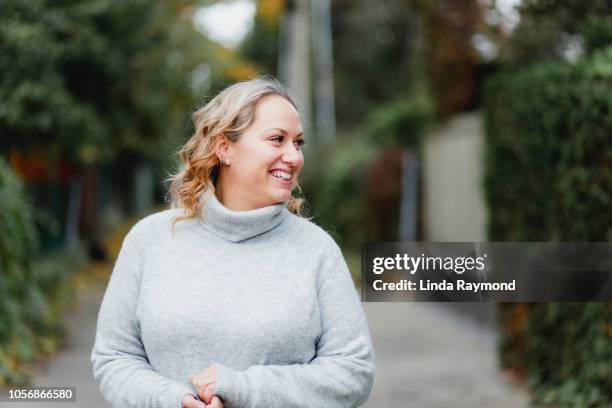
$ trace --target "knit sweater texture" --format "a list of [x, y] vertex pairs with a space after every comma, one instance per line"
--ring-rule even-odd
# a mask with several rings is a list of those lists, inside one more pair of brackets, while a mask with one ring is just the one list
[[225, 408], [356, 407], [367, 399], [373, 382], [374, 364], [370, 334], [359, 299], [340, 249], [332, 238], [314, 223], [291, 214], [283, 203], [247, 211], [232, 211], [223, 206], [210, 192], [201, 201], [203, 217], [177, 222], [174, 235], [171, 228], [172, 217], [183, 214], [183, 209], [171, 209], [153, 214], [139, 221], [125, 237], [100, 308], [95, 341], [91, 356], [94, 375], [106, 400], [115, 407], [154, 408], [180, 408], [184, 395], [196, 393], [188, 381], [188, 377], [214, 364], [216, 369], [215, 393], [223, 399]]

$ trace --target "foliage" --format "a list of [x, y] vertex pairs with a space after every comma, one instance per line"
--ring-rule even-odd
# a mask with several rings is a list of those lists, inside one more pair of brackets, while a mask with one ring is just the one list
[[[542, 64], [516, 71], [507, 71], [497, 75], [488, 83], [486, 91], [486, 194], [489, 207], [489, 238], [496, 241], [612, 241], [612, 214], [609, 210], [612, 203], [612, 77], [612, 48], [608, 48], [574, 64]], [[502, 361], [507, 366], [527, 373], [540, 402], [572, 407], [608, 406], [612, 403], [611, 362], [612, 354], [612, 306], [604, 303], [578, 304], [549, 303], [528, 305], [505, 304], [500, 308], [505, 337], [502, 342]]]
[[71, 286], [68, 279], [72, 270], [82, 257], [76, 253], [60, 254], [35, 261], [31, 258], [38, 244], [33, 223], [33, 210], [26, 199], [20, 182], [9, 168], [5, 161], [0, 159], [0, 385], [15, 383], [22, 383], [26, 380], [24, 365], [33, 361], [42, 354], [49, 354], [57, 348], [61, 331], [61, 312], [66, 308], [71, 296]]
[[375, 151], [372, 146], [355, 140], [350, 140], [346, 137], [341, 137], [332, 144], [321, 146], [317, 152], [311, 152], [308, 157], [317, 156], [317, 162], [326, 164], [308, 168], [308, 163], [305, 168], [307, 172], [304, 177], [303, 188], [306, 198], [310, 204], [315, 221], [331, 234], [336, 240], [342, 240], [341, 244], [354, 250], [367, 239], [367, 226], [364, 221], [367, 217], [367, 210], [365, 197], [366, 191], [364, 187], [368, 164]]
[[279, 32], [280, 18], [286, 2], [285, 0], [257, 0], [256, 5], [256, 14], [253, 28], [241, 46], [240, 53], [243, 58], [256, 64], [259, 72], [278, 76], [279, 44]]
[[580, 32], [584, 39], [586, 49], [591, 52], [606, 48], [612, 44], [612, 7], [606, 15], [592, 15], [585, 19], [584, 23], [582, 23]]
[[485, 64], [473, 45], [474, 35], [483, 33], [490, 37], [495, 37], [494, 29], [485, 23], [482, 16], [483, 5], [478, 2], [460, 2], [449, 0], [386, 0], [378, 7], [371, 7], [371, 3], [365, 0], [341, 0], [332, 2], [334, 62], [334, 75], [338, 121], [340, 127], [359, 122], [374, 110], [392, 110], [406, 108], [392, 102], [399, 100], [411, 92], [412, 88], [427, 78], [435, 117], [445, 118], [455, 113], [473, 108], [479, 99], [478, 90]]
[[423, 58], [427, 76], [431, 83], [431, 91], [435, 101], [436, 115], [441, 118], [447, 118], [453, 114], [473, 108], [477, 97], [478, 81], [478, 69], [481, 59], [473, 45], [473, 38], [475, 34], [491, 30], [483, 23], [481, 2], [473, 1], [431, 0], [420, 0], [416, 2], [421, 22], [421, 37]]
[[414, 92], [402, 98], [385, 103], [371, 111], [368, 115], [365, 122], [366, 131], [372, 141], [377, 144], [416, 149], [424, 135], [428, 127], [433, 122], [433, 109], [432, 102], [427, 93], [424, 91], [419, 93]]
[[[489, 82], [487, 92], [487, 124], [489, 144], [487, 148], [487, 198], [493, 209], [489, 227], [489, 235], [515, 241], [544, 240], [580, 240], [591, 241], [612, 239], [612, 214], [608, 210], [612, 200], [608, 186], [612, 185], [612, 169], [610, 165], [612, 124], [610, 116], [611, 105], [610, 90], [612, 86], [612, 48], [575, 66], [569, 65], [547, 64], [516, 72], [501, 73]], [[594, 224], [591, 214], [597, 214], [600, 220]]]
[[379, 105], [399, 97], [407, 92], [410, 86], [417, 28], [416, 17], [412, 4], [404, 0], [386, 0], [376, 7], [372, 7], [371, 2], [366, 0], [340, 0], [331, 2], [334, 58], [334, 77], [338, 126], [345, 127], [361, 122], [368, 113]]
[[612, 44], [612, 4], [607, 0], [595, 0], [586, 2], [581, 0], [526, 0], [519, 8], [521, 19], [508, 42], [504, 46], [502, 52], [503, 60], [508, 63], [521, 64], [552, 60], [561, 60], [566, 58], [565, 54], [572, 43], [576, 46], [582, 48], [582, 52], [589, 54], [606, 47]]
[[612, 303], [552, 303], [532, 308], [525, 330], [525, 356], [529, 359], [527, 365], [528, 371], [532, 374], [531, 383], [536, 387], [537, 399], [543, 403], [571, 407], [597, 407], [609, 405], [612, 401], [612, 337], [610, 322], [612, 317]]
[[0, 108], [0, 151], [15, 146], [26, 149], [34, 145], [44, 145], [51, 154], [64, 150], [78, 163], [91, 163], [110, 160], [117, 151], [128, 150], [151, 156], [158, 154], [157, 143], [164, 142], [175, 129], [186, 123], [184, 103], [191, 95], [188, 79], [191, 70], [206, 57], [207, 44], [205, 38], [195, 32], [189, 22], [190, 14], [186, 12], [187, 1], [177, 0], [160, 2], [108, 0], [53, 1], [39, 0], [28, 1], [8, 0], [0, 3], [0, 45], [3, 51], [0, 55], [0, 98], [3, 102]]

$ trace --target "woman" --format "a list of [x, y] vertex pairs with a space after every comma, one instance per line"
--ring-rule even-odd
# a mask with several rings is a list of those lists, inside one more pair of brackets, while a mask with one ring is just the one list
[[369, 394], [373, 379], [373, 354], [366, 320], [340, 249], [324, 230], [299, 215], [300, 201], [291, 195], [304, 162], [303, 152], [304, 136], [294, 101], [277, 81], [260, 78], [231, 85], [194, 114], [195, 132], [179, 153], [185, 168], [173, 177], [171, 191], [176, 208], [150, 215], [136, 224], [125, 238], [101, 306], [92, 358], [93, 370], [104, 397], [116, 407], [262, 407], [353, 407], [362, 404]]

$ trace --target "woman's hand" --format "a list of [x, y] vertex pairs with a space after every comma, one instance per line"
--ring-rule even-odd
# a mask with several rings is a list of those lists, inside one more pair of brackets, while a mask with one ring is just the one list
[[188, 394], [183, 397], [182, 402], [181, 408], [204, 408], [206, 407], [205, 403], [196, 399], [193, 395]]
[[189, 381], [193, 386], [197, 392], [200, 398], [208, 404], [211, 404], [214, 396], [215, 391], [216, 375], [216, 371], [214, 366], [210, 366], [198, 374], [194, 375], [190, 375]]
[[192, 395], [186, 394], [183, 399], [181, 408], [203, 408], [207, 407], [214, 408], [224, 408], [220, 398], [217, 396], [213, 396], [212, 400], [210, 405], [207, 405], [203, 402], [198, 400]]

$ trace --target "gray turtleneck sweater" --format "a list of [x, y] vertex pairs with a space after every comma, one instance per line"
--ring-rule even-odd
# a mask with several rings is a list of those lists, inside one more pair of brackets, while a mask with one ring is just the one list
[[98, 319], [96, 338], [91, 357], [95, 377], [105, 398], [115, 407], [148, 408], [180, 408], [184, 394], [196, 394], [187, 377], [214, 364], [216, 368], [216, 392], [224, 401], [225, 408], [355, 407], [367, 400], [373, 381], [373, 354], [369, 332], [362, 308], [340, 249], [329, 235], [315, 224], [290, 213], [283, 203], [253, 210], [237, 212], [225, 208], [212, 193], [203, 204], [204, 218], [179, 221], [173, 235], [170, 220], [184, 210], [172, 209], [151, 215], [137, 223], [126, 236], [103, 299]]

